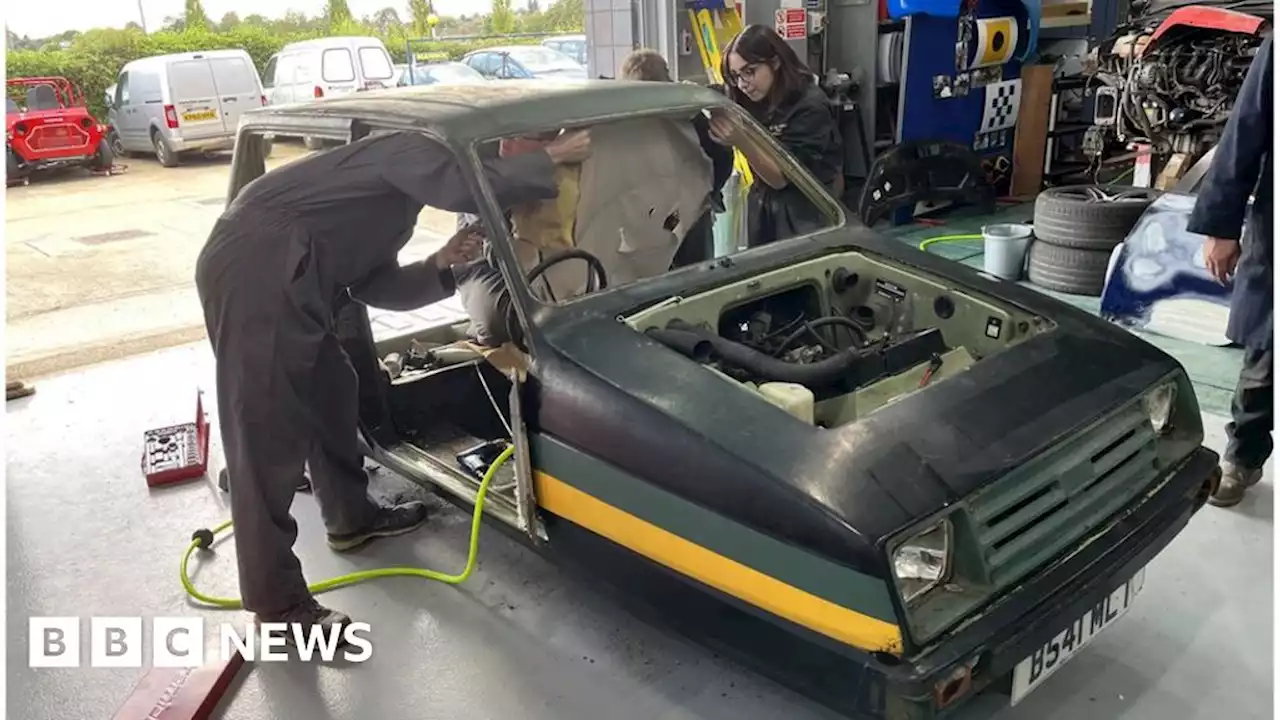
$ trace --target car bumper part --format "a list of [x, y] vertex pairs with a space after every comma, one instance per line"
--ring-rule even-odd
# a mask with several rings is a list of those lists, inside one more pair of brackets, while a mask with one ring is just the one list
[[232, 135], [187, 140], [168, 139], [174, 152], [209, 152], [230, 150], [234, 148], [236, 138]]
[[919, 720], [948, 717], [966, 701], [986, 690], [1007, 692], [1014, 667], [1140, 572], [1176, 537], [1213, 492], [1220, 477], [1217, 453], [1202, 447], [1190, 456], [1160, 489], [1145, 498], [1085, 549], [1025, 584], [940, 645], [912, 661], [896, 665], [876, 659], [869, 668], [882, 684], [885, 705], [882, 716], [894, 720]]

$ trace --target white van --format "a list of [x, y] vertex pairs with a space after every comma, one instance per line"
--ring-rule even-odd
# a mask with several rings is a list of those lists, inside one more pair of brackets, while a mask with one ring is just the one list
[[[269, 105], [292, 104], [364, 90], [395, 87], [397, 74], [389, 52], [381, 40], [375, 37], [348, 36], [324, 38], [292, 43], [270, 58], [264, 72], [264, 84]], [[308, 147], [315, 147], [314, 143], [308, 140]]]
[[120, 70], [109, 108], [110, 141], [118, 154], [153, 152], [164, 167], [179, 165], [181, 153], [228, 150], [234, 147], [240, 117], [243, 112], [264, 106], [267, 101], [259, 75], [248, 52], [238, 49], [205, 51], [148, 57], [130, 62]]

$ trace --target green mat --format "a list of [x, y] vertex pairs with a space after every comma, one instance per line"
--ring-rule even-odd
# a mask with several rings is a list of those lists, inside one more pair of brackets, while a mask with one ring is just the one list
[[[1183, 365], [1193, 382], [1202, 412], [1229, 417], [1231, 400], [1242, 361], [1242, 349], [1206, 346], [1135, 330], [1135, 334], [1173, 356]], [[981, 215], [966, 209], [958, 209], [945, 216], [945, 226], [931, 227], [917, 224], [880, 228], [887, 234], [914, 246], [928, 238], [944, 235], [979, 233], [982, 225], [1007, 222], [1030, 223], [1034, 212], [1031, 203], [1002, 208], [991, 215]], [[978, 268], [982, 268], [982, 240], [932, 244], [927, 251]], [[1022, 284], [1071, 305], [1097, 315], [1100, 307], [1100, 298], [1057, 293], [1023, 282]]]

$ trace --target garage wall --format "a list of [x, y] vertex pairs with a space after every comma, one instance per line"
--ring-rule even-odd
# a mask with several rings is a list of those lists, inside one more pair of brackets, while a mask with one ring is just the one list
[[638, 31], [632, 0], [586, 0], [585, 7], [587, 16], [585, 24], [588, 46], [590, 50], [588, 58], [588, 70], [590, 77], [594, 78], [602, 75], [611, 78], [616, 77], [624, 58], [637, 47]]

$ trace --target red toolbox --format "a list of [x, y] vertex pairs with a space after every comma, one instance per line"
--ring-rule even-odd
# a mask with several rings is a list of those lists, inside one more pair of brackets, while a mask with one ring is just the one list
[[209, 442], [209, 422], [203, 407], [203, 393], [197, 390], [196, 417], [195, 422], [149, 430], [144, 435], [144, 445], [142, 457], [142, 469], [148, 485], [152, 487], [167, 485], [205, 476], [207, 470]]

